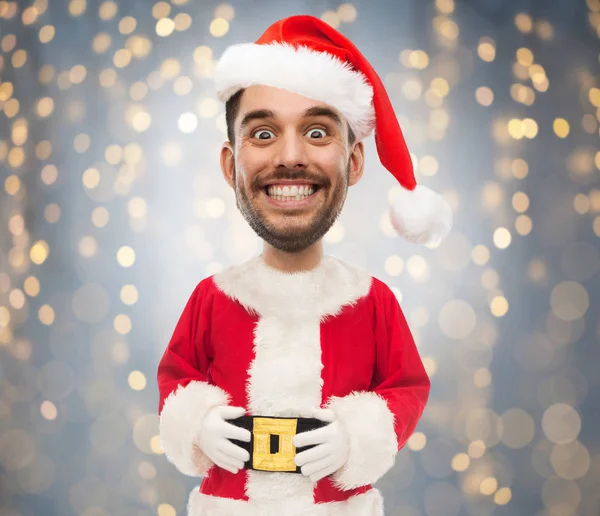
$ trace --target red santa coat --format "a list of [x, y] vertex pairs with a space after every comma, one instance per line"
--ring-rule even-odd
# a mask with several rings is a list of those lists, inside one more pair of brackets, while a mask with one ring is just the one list
[[[204, 476], [200, 486], [192, 491], [188, 500], [188, 516], [383, 516], [382, 494], [372, 485], [394, 465], [396, 455], [414, 431], [428, 399], [430, 384], [405, 318], [392, 290], [364, 270], [331, 256], [324, 256], [316, 269], [290, 274], [271, 268], [259, 256], [202, 280], [191, 294], [158, 367], [160, 439], [167, 458], [186, 476]], [[350, 450], [348, 462], [337, 472], [314, 483], [302, 474], [242, 469], [236, 475], [215, 465], [208, 457], [192, 446], [203, 418], [210, 407], [220, 404], [243, 406], [249, 415], [288, 417], [310, 417], [313, 408], [331, 408], [335, 413], [349, 436]]]

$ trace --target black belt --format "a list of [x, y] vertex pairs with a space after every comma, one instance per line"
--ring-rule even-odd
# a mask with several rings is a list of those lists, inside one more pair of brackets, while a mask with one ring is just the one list
[[312, 430], [327, 425], [327, 422], [314, 418], [288, 417], [251, 416], [247, 415], [228, 421], [237, 426], [247, 429], [252, 433], [250, 442], [241, 441], [236, 439], [229, 439], [235, 444], [250, 452], [250, 459], [244, 463], [244, 469], [250, 469], [263, 471], [301, 473], [301, 469], [294, 462], [296, 454], [316, 446], [312, 445], [296, 448], [293, 444], [293, 438], [296, 434]]

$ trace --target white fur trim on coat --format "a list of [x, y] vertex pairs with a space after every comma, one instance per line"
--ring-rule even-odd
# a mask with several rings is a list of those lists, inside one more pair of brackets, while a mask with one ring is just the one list
[[303, 501], [297, 498], [291, 497], [270, 501], [247, 501], [203, 495], [197, 487], [189, 495], [187, 507], [187, 516], [384, 516], [384, 503], [381, 493], [378, 489], [373, 488], [364, 493], [353, 496], [344, 501], [315, 504], [312, 500]]
[[208, 410], [214, 406], [229, 404], [229, 396], [223, 389], [202, 381], [192, 381], [186, 386], [179, 385], [165, 400], [160, 416], [159, 425], [159, 434], [161, 445], [168, 460], [182, 473], [189, 476], [204, 476], [214, 464], [197, 446], [193, 446], [201, 423]]
[[250, 312], [265, 317], [274, 317], [289, 323], [306, 319], [316, 319], [324, 322], [328, 317], [339, 315], [345, 306], [357, 304], [358, 300], [368, 294], [372, 283], [372, 276], [367, 270], [330, 255], [324, 255], [317, 267], [311, 270], [289, 273], [275, 269], [267, 265], [262, 254], [242, 264], [229, 267], [215, 274], [214, 281], [218, 289], [230, 298], [239, 302]]
[[349, 64], [326, 52], [320, 52], [304, 46], [295, 47], [288, 44], [275, 42], [270, 44], [245, 43], [233, 45], [226, 49], [217, 65], [214, 77], [218, 98], [224, 102], [241, 89], [254, 85], [262, 85], [280, 88], [328, 104], [341, 112], [353, 130], [358, 142], [370, 134], [374, 127], [375, 113], [372, 105], [373, 89], [361, 72], [353, 70]]
[[399, 191], [390, 210], [390, 218], [392, 225], [399, 235], [411, 242], [421, 244], [437, 244], [446, 237], [452, 226], [453, 215], [450, 207], [443, 197], [424, 185], [417, 185], [413, 191], [403, 188]]
[[[249, 376], [246, 389], [249, 414], [282, 417], [310, 417], [314, 409], [321, 406], [323, 382], [322, 375], [321, 322], [341, 312], [345, 306], [356, 304], [371, 288], [372, 278], [369, 272], [331, 256], [323, 256], [318, 266], [311, 270], [292, 273], [284, 272], [267, 265], [263, 256], [259, 255], [243, 264], [227, 268], [214, 275], [214, 284], [230, 298], [236, 300], [250, 312], [260, 315], [254, 330], [254, 358], [248, 370]], [[314, 485], [310, 478], [300, 474], [248, 470], [245, 492], [252, 504], [268, 507], [277, 507], [284, 503], [294, 507], [303, 507], [307, 512], [266, 511], [260, 515], [327, 514], [338, 514], [334, 512], [320, 513], [313, 509]], [[230, 514], [256, 514], [251, 512], [206, 512], [211, 515]], [[339, 514], [378, 514], [352, 511]]]
[[384, 398], [374, 392], [358, 391], [343, 397], [331, 397], [327, 403], [327, 407], [333, 410], [346, 430], [350, 443], [350, 452], [348, 462], [332, 475], [332, 480], [337, 487], [343, 490], [347, 490], [374, 483], [380, 478], [394, 465], [398, 447], [397, 439], [394, 428], [394, 415], [390, 410]]

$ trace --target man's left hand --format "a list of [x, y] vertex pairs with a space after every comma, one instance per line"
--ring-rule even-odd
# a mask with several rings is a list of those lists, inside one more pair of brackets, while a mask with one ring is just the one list
[[332, 409], [315, 409], [312, 416], [330, 424], [320, 428], [298, 434], [293, 439], [294, 447], [300, 447], [312, 445], [317, 445], [296, 455], [295, 460], [296, 465], [301, 467], [301, 472], [315, 482], [335, 472], [347, 462], [350, 448], [347, 434]]

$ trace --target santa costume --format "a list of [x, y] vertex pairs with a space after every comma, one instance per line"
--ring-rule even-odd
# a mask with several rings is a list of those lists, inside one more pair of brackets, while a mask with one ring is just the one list
[[[393, 467], [396, 455], [414, 431], [428, 400], [430, 383], [403, 313], [391, 288], [362, 269], [327, 254], [314, 269], [290, 274], [270, 267], [260, 255], [240, 265], [232, 266], [200, 281], [187, 302], [158, 367], [160, 441], [167, 458], [182, 474], [204, 478], [190, 494], [187, 507], [189, 516], [380, 516], [384, 515], [382, 494], [372, 485]], [[390, 214], [393, 226], [408, 241], [426, 244], [443, 240], [451, 226], [451, 210], [441, 196], [415, 181], [411, 158], [385, 88], [370, 64], [347, 38], [324, 22], [311, 16], [295, 16], [275, 22], [256, 42], [228, 47], [216, 67], [215, 78], [219, 98], [225, 101], [241, 89], [257, 84], [281, 88], [333, 106], [345, 117], [359, 142], [374, 130], [379, 159], [401, 186]], [[348, 460], [336, 472], [315, 482], [298, 471], [293, 462], [295, 452], [289, 437], [313, 421], [314, 409], [329, 408], [343, 427], [349, 446]], [[195, 445], [204, 416], [216, 405], [244, 406], [252, 434], [250, 461], [235, 474], [217, 466]]]

